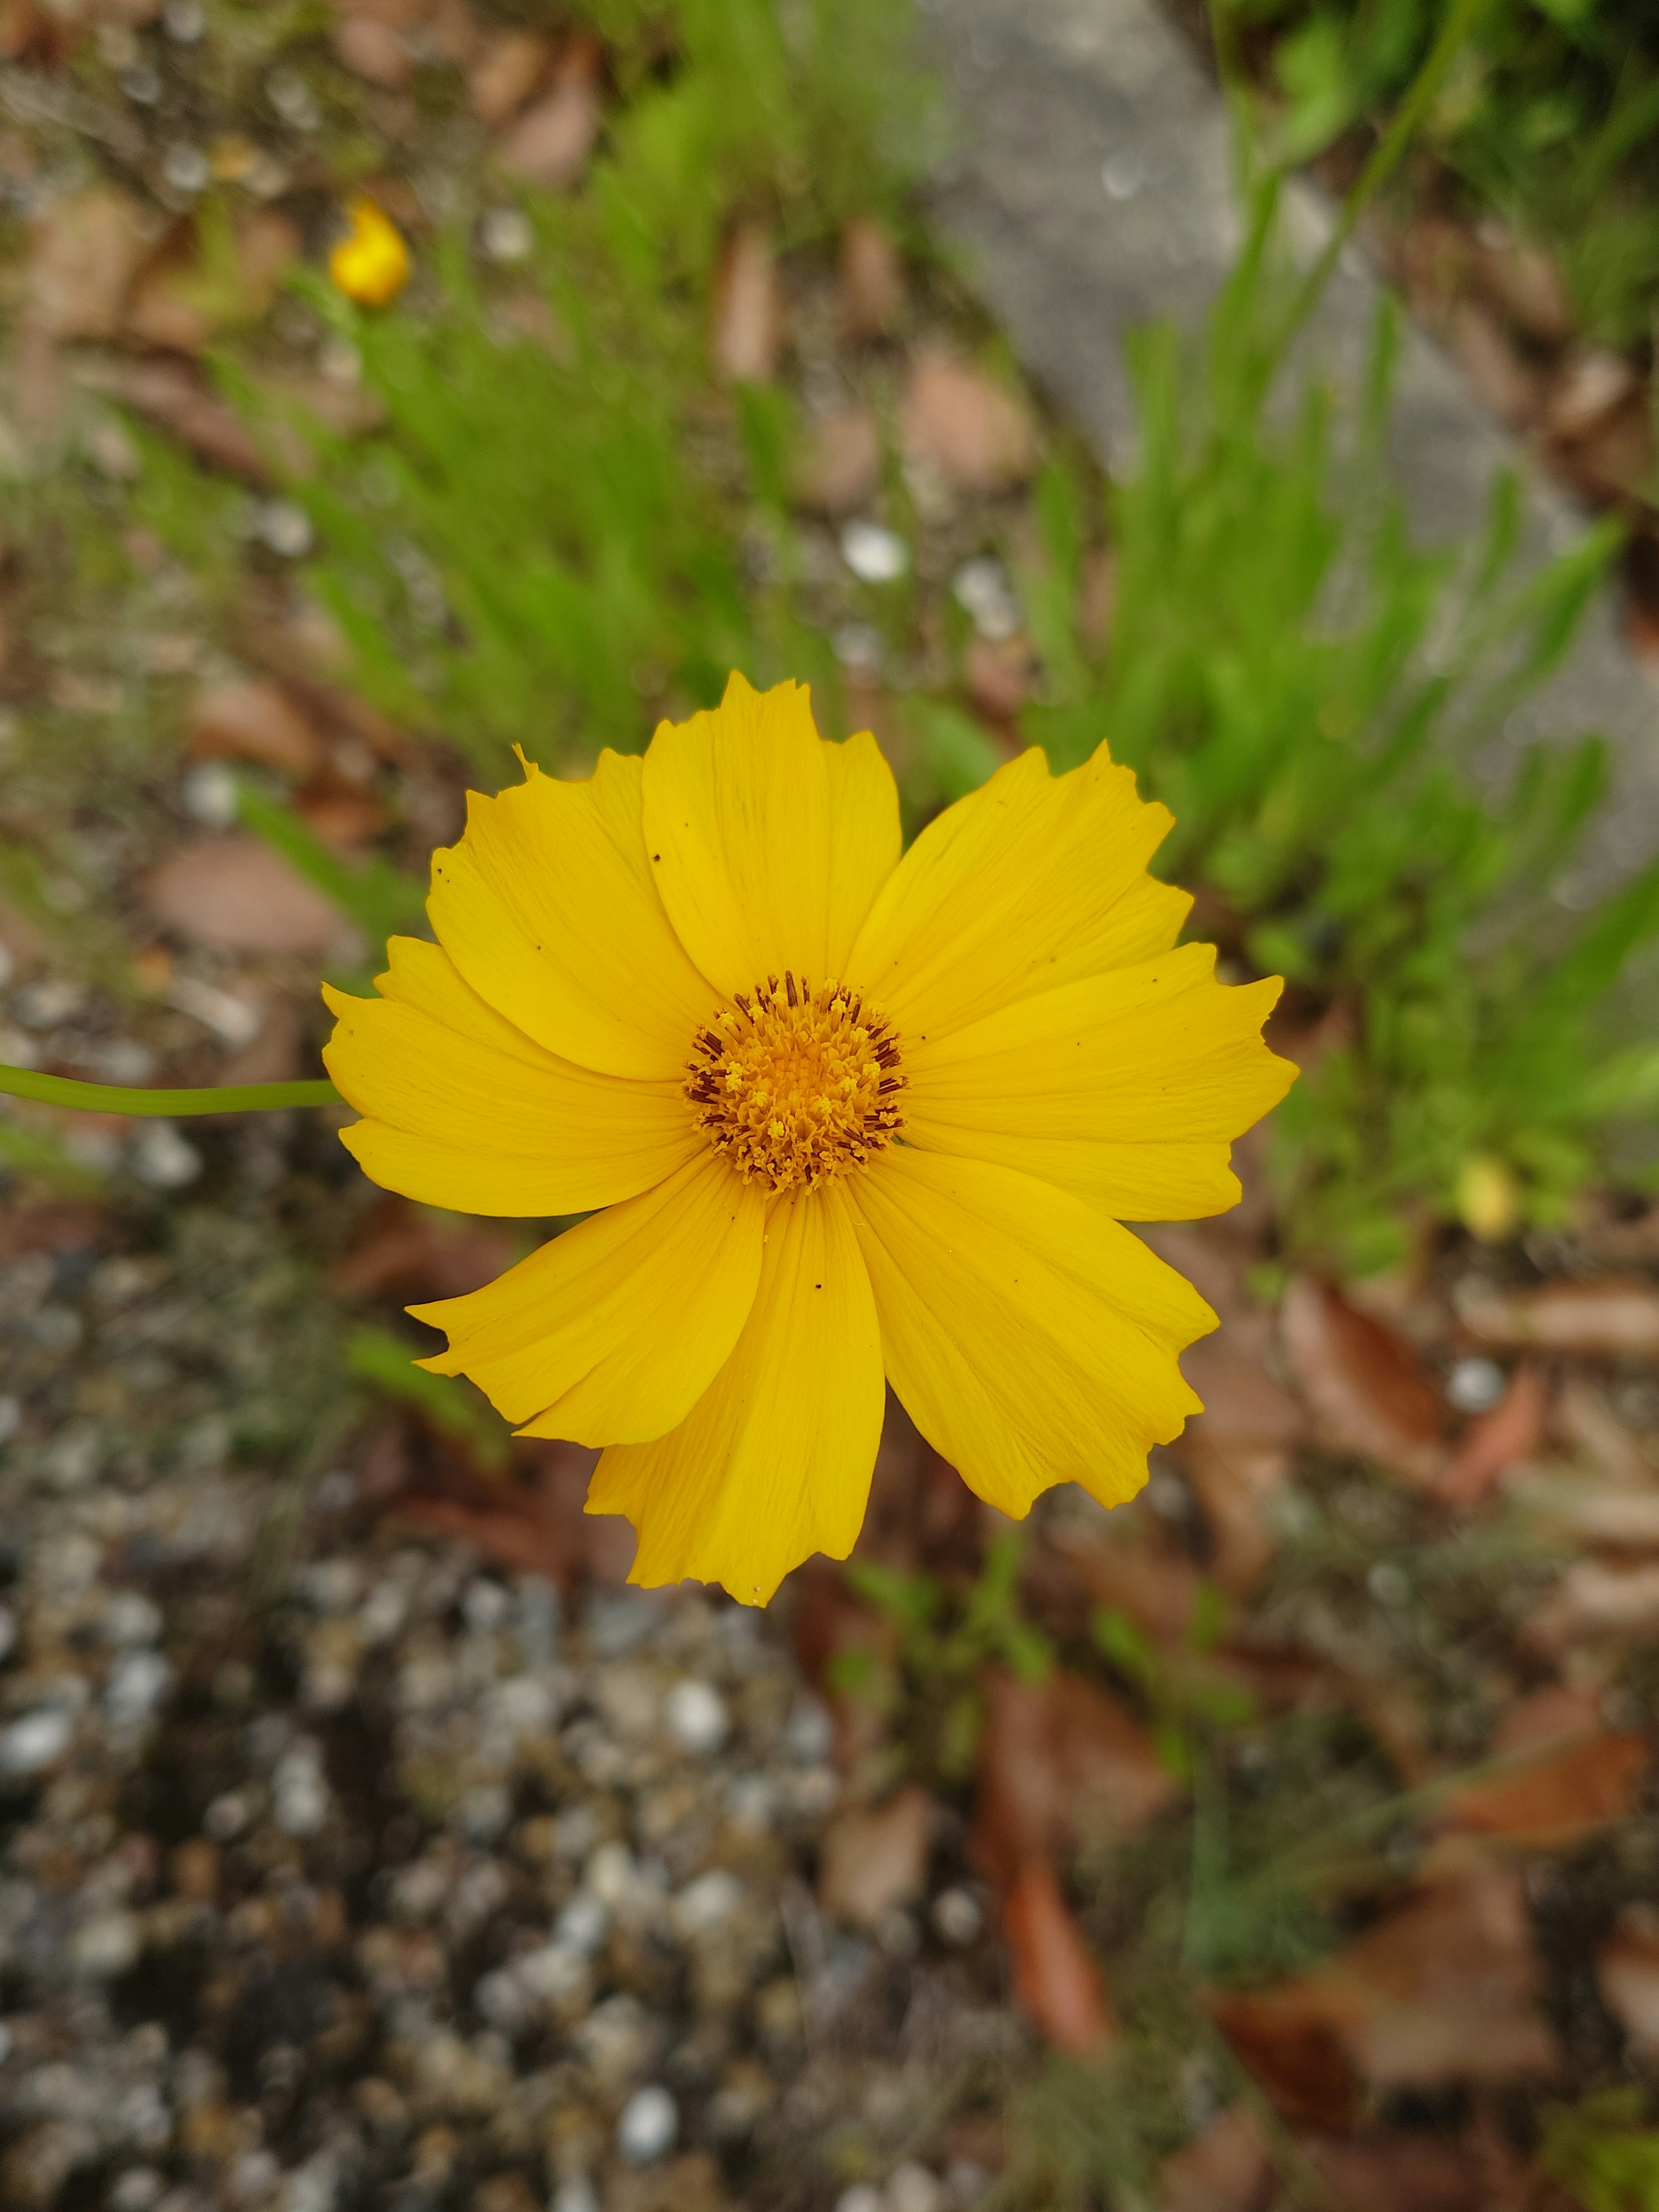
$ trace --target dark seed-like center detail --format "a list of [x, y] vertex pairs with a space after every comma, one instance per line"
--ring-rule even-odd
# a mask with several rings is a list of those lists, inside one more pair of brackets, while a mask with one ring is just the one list
[[890, 1142], [902, 1123], [898, 1097], [905, 1085], [896, 1040], [889, 1024], [848, 987], [832, 981], [815, 986], [786, 970], [720, 1008], [696, 1034], [684, 1084], [697, 1125], [746, 1181], [757, 1177], [775, 1190], [811, 1187], [864, 1162]]

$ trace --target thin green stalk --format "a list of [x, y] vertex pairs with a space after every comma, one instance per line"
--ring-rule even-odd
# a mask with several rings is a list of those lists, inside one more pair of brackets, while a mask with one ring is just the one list
[[1271, 356], [1275, 362], [1280, 360], [1320, 301], [1332, 273], [1364, 210], [1391, 174], [1407, 149], [1459, 51], [1466, 43], [1492, 0], [1456, 0], [1430, 52], [1397, 110], [1345, 198], [1330, 240], [1299, 289]]
[[0, 1065], [0, 1094], [62, 1107], [112, 1114], [169, 1118], [341, 1103], [340, 1094], [327, 1079], [224, 1086], [169, 1089], [104, 1085]]

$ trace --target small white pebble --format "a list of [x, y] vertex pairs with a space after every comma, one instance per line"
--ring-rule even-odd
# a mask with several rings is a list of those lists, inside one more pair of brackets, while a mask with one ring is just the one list
[[125, 1972], [137, 1961], [143, 1948], [142, 1929], [136, 1916], [125, 1911], [95, 1914], [74, 1931], [66, 1948], [70, 1963], [76, 1971], [95, 1979], [112, 1979]]
[[635, 1871], [632, 1855], [626, 1844], [616, 1839], [599, 1844], [588, 1860], [584, 1876], [586, 1887], [602, 1904], [613, 1909], [623, 1902], [635, 1885]]
[[836, 2200], [835, 2212], [883, 2212], [883, 2201], [881, 2192], [869, 2185], [859, 2184], [843, 2191]]
[[528, 216], [519, 207], [505, 206], [487, 210], [479, 225], [479, 243], [487, 258], [501, 264], [518, 263], [529, 258], [534, 248], [534, 230]]
[[163, 1625], [162, 1613], [153, 1600], [138, 1590], [125, 1589], [114, 1592], [103, 1608], [99, 1626], [105, 1639], [114, 1645], [134, 1645], [154, 1644], [160, 1638]]
[[302, 507], [289, 501], [272, 500], [261, 503], [254, 515], [253, 535], [272, 552], [283, 559], [299, 560], [310, 551], [314, 542], [314, 532], [309, 518]]
[[847, 566], [860, 580], [873, 584], [890, 583], [903, 576], [909, 566], [909, 552], [904, 540], [896, 532], [881, 525], [862, 519], [854, 519], [845, 525], [841, 534], [841, 550]]
[[669, 1734], [681, 1748], [695, 1756], [712, 1755], [720, 1749], [727, 1738], [730, 1724], [726, 1703], [714, 1686], [699, 1678], [689, 1676], [674, 1683], [664, 1700], [664, 1720]]
[[977, 635], [995, 642], [1014, 635], [1021, 626], [1021, 611], [1001, 562], [990, 556], [979, 556], [963, 563], [952, 580], [952, 595], [971, 617]]
[[233, 1790], [216, 1797], [208, 1806], [204, 1819], [204, 1828], [210, 1838], [222, 1843], [230, 1842], [245, 1830], [252, 1815], [252, 1807], [243, 1793]]
[[178, 1189], [194, 1181], [202, 1171], [202, 1154], [178, 1132], [169, 1121], [155, 1121], [144, 1123], [131, 1140], [130, 1158], [133, 1174], [149, 1187], [161, 1190]]
[[198, 42], [204, 34], [206, 25], [205, 13], [198, 0], [167, 0], [162, 18], [164, 29], [168, 38], [177, 44], [188, 46]]
[[604, 1942], [610, 1923], [610, 1911], [599, 1897], [585, 1891], [574, 1897], [559, 1913], [555, 1927], [556, 1945], [580, 1958], [592, 1958]]
[[1504, 1369], [1496, 1362], [1486, 1357], [1473, 1356], [1457, 1359], [1448, 1374], [1446, 1390], [1448, 1400], [1456, 1410], [1471, 1415], [1488, 1410], [1502, 1398], [1507, 1382]]
[[726, 1801], [727, 1814], [734, 1826], [754, 1833], [764, 1833], [775, 1825], [777, 1811], [777, 1791], [770, 1778], [762, 1772], [736, 1776], [728, 1787]]
[[200, 192], [209, 182], [211, 172], [208, 156], [202, 149], [185, 143], [177, 143], [168, 149], [163, 159], [163, 174], [167, 183], [178, 192], [191, 195]]
[[804, 1696], [798, 1700], [789, 1716], [783, 1734], [781, 1748], [787, 1759], [803, 1766], [820, 1765], [830, 1757], [834, 1743], [834, 1723], [827, 1708], [817, 1699]]
[[1411, 1595], [1411, 1582], [1403, 1569], [1395, 1563], [1384, 1561], [1375, 1564], [1366, 1574], [1366, 1585], [1370, 1595], [1378, 1604], [1393, 1607], [1403, 1604]]
[[836, 659], [844, 666], [866, 673], [879, 671], [884, 657], [884, 645], [880, 631], [870, 623], [852, 622], [839, 625], [831, 635], [831, 647]]
[[469, 1583], [461, 1598], [461, 1611], [467, 1627], [477, 1633], [487, 1633], [500, 1628], [505, 1623], [511, 1608], [511, 1595], [500, 1582], [481, 1576]]
[[126, 1651], [112, 1668], [105, 1691], [105, 1701], [113, 1720], [134, 1726], [149, 1720], [165, 1696], [173, 1681], [173, 1669], [167, 1659], [155, 1650], [140, 1648]]
[[960, 1886], [945, 1889], [934, 1899], [931, 1917], [933, 1927], [941, 1940], [957, 1948], [965, 1948], [976, 1941], [983, 1928], [984, 1916], [979, 1902], [971, 1891]]
[[939, 2179], [925, 2166], [915, 2161], [904, 2161], [892, 2172], [883, 2191], [884, 2212], [942, 2212], [945, 2192]]
[[1144, 188], [1147, 180], [1146, 165], [1139, 154], [1128, 149], [1123, 149], [1108, 157], [1102, 167], [1102, 183], [1107, 196], [1115, 203], [1122, 204], [1136, 197]]
[[566, 2177], [556, 2186], [550, 2200], [549, 2212], [599, 2212], [599, 2203], [591, 2182], [584, 2172]]
[[690, 1882], [679, 1893], [674, 1904], [675, 1923], [683, 1936], [693, 1938], [713, 1932], [732, 1917], [742, 1901], [742, 1884], [728, 1869], [713, 1869]]
[[625, 2105], [617, 2122], [616, 2142], [618, 2153], [627, 2163], [639, 2167], [653, 2163], [670, 2149], [678, 2137], [679, 2121], [678, 2106], [672, 2094], [661, 2085], [651, 2084], [638, 2090]]
[[162, 2175], [153, 2167], [131, 2167], [116, 2178], [108, 2198], [109, 2212], [149, 2212], [161, 2197], [165, 2184]]
[[69, 1750], [75, 1734], [74, 1715], [60, 1709], [46, 1708], [26, 1715], [0, 1731], [0, 1773], [26, 1778], [40, 1772], [54, 1765]]

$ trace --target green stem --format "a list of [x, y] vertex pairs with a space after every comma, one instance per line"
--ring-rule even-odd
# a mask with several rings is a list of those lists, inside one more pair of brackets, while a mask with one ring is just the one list
[[60, 1107], [129, 1115], [179, 1117], [340, 1103], [340, 1094], [327, 1079], [225, 1086], [169, 1089], [100, 1085], [0, 1065], [0, 1093]]
[[1360, 216], [1403, 157], [1456, 56], [1492, 0], [1457, 0], [1422, 66], [1343, 202], [1332, 236], [1297, 293], [1272, 358], [1279, 360], [1317, 305], [1343, 250], [1354, 232]]

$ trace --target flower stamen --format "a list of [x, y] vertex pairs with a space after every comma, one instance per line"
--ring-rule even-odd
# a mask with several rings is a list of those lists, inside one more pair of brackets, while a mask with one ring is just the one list
[[858, 992], [832, 981], [816, 987], [787, 970], [741, 994], [696, 1032], [684, 1086], [697, 1125], [746, 1181], [757, 1177], [775, 1190], [809, 1188], [865, 1162], [890, 1142], [902, 1123], [896, 1096], [905, 1085], [896, 1038], [884, 1018], [865, 1006]]

